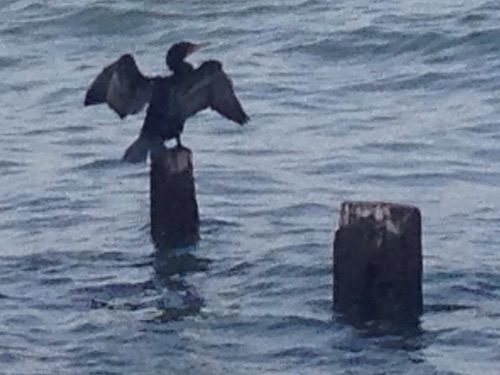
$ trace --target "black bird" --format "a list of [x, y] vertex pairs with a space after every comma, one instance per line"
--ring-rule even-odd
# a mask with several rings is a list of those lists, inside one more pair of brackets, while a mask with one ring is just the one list
[[150, 104], [138, 139], [125, 151], [124, 160], [131, 162], [140, 162], [146, 159], [148, 151], [167, 140], [176, 138], [178, 147], [182, 147], [180, 136], [183, 131], [185, 121], [190, 117], [207, 108], [211, 108], [223, 116], [241, 125], [247, 122], [249, 118], [245, 112], [235, 94], [231, 79], [224, 73], [221, 62], [214, 60], [209, 60], [204, 62], [183, 79], [179, 80], [175, 75], [158, 79], [155, 82]]
[[92, 83], [86, 94], [85, 105], [107, 103], [122, 118], [130, 114], [138, 113], [149, 103], [146, 116], [139, 137], [125, 152], [124, 160], [131, 162], [144, 161], [152, 147], [162, 144], [166, 140], [176, 138], [178, 147], [182, 147], [180, 138], [186, 119], [207, 108], [211, 108], [223, 116], [242, 125], [249, 120], [234, 92], [232, 82], [222, 69], [222, 64], [214, 59], [203, 63], [196, 69], [184, 61], [185, 57], [199, 49], [201, 45], [182, 41], [172, 46], [166, 56], [166, 63], [173, 75], [166, 77], [146, 77], [139, 70], [132, 55], [123, 55], [114, 63], [104, 68]]
[[[116, 61], [104, 68], [100, 74], [94, 79], [86, 93], [84, 104], [86, 106], [107, 103], [122, 119], [128, 115], [140, 112], [151, 99], [154, 82], [160, 77], [148, 77], [143, 75], [138, 68], [133, 56], [129, 54], [124, 54]], [[173, 45], [168, 51], [165, 58], [166, 65], [177, 77], [182, 78], [195, 69], [184, 60], [187, 56], [201, 48], [202, 44], [196, 44], [188, 42], [181, 42]]]

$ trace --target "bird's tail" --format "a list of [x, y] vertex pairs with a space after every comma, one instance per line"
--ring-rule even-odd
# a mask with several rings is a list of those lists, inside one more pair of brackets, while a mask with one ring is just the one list
[[148, 152], [150, 151], [151, 145], [151, 141], [141, 134], [127, 149], [123, 157], [123, 160], [132, 163], [138, 163], [146, 161]]

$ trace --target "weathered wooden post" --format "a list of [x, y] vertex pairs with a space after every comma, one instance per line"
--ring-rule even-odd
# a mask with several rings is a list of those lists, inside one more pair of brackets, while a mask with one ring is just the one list
[[151, 233], [153, 241], [158, 248], [171, 248], [195, 244], [199, 238], [199, 217], [193, 173], [192, 153], [189, 149], [182, 147], [168, 149], [163, 146], [157, 147], [151, 152], [150, 187], [150, 199]]
[[335, 234], [333, 256], [333, 272], [334, 280], [333, 289], [334, 309], [357, 321], [376, 320], [388, 321], [400, 324], [417, 324], [423, 311], [422, 278], [421, 216], [418, 207], [378, 202], [343, 202], [341, 207], [339, 227]]

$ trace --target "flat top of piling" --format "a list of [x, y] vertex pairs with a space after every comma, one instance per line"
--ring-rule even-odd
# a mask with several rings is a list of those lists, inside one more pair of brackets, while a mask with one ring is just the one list
[[156, 166], [160, 166], [166, 169], [171, 174], [181, 173], [187, 170], [192, 169], [192, 151], [185, 147], [181, 147], [167, 148], [163, 146], [158, 148], [153, 152], [151, 154], [152, 168], [155, 168]]
[[400, 228], [409, 220], [413, 218], [420, 220], [420, 211], [417, 207], [409, 205], [386, 202], [378, 201], [344, 201], [341, 206], [339, 225], [341, 227], [347, 226], [362, 219], [373, 219], [378, 225], [383, 225], [395, 232], [399, 232]]

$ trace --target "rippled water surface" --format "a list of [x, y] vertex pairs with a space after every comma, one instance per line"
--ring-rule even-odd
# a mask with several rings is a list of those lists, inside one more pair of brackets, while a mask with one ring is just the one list
[[[500, 6], [497, 1], [298, 1], [74, 1], [3, 0], [0, 4], [0, 370], [1, 374], [496, 374], [500, 368], [500, 123]], [[106, 107], [83, 108], [83, 97], [89, 83], [102, 67], [126, 51], [134, 53], [144, 74], [161, 74], [166, 48], [180, 39], [211, 43], [190, 59], [196, 64], [211, 57], [222, 60], [252, 121], [242, 129], [209, 111], [190, 119], [182, 140], [194, 151], [202, 239], [198, 247], [168, 260], [156, 254], [149, 235], [148, 166], [120, 163], [123, 152], [139, 131], [143, 114], [122, 121]], [[385, 200], [417, 205], [423, 213], [425, 313], [418, 333], [381, 335], [348, 325], [332, 313], [332, 240], [341, 201], [350, 199]]]

